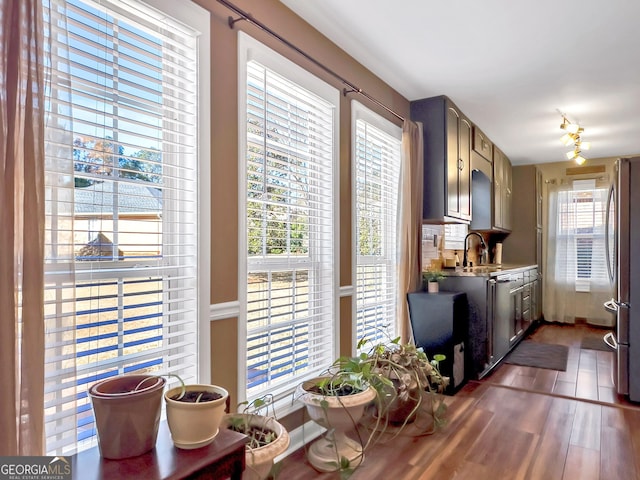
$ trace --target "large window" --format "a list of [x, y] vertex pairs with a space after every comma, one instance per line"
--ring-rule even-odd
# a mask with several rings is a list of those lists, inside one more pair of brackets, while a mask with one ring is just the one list
[[[45, 395], [46, 449], [49, 453], [66, 453], [92, 444], [96, 436], [87, 387], [98, 380], [129, 372], [177, 373], [189, 382], [198, 379], [198, 168], [199, 82], [198, 31], [139, 1], [45, 0], [45, 19], [49, 26], [46, 33], [51, 43], [47, 98], [48, 105], [46, 174], [45, 317], [46, 326]], [[193, 6], [182, 6], [182, 15], [193, 15]]]
[[[572, 258], [569, 264], [574, 265], [576, 291], [589, 292], [593, 282], [608, 284], [605, 260], [605, 211], [608, 188], [596, 187], [596, 180], [575, 180], [572, 189], [558, 192], [558, 207], [559, 235], [564, 236], [569, 246], [569, 254]], [[561, 258], [557, 265], [562, 266], [568, 264]]]
[[334, 186], [337, 178], [335, 166], [337, 139], [336, 129], [337, 91], [241, 33], [239, 42], [241, 94], [240, 107], [241, 218], [246, 255], [241, 260], [240, 275], [245, 333], [245, 367], [242, 372], [247, 398], [253, 398], [265, 392], [286, 392], [301, 379], [327, 367], [335, 356], [336, 289], [335, 222], [336, 195]]
[[352, 126], [354, 134], [353, 151], [354, 205], [356, 228], [356, 333], [357, 339], [365, 338], [374, 342], [388, 340], [395, 337], [397, 330], [397, 309], [398, 287], [396, 249], [398, 196], [402, 130], [356, 102], [352, 101]]

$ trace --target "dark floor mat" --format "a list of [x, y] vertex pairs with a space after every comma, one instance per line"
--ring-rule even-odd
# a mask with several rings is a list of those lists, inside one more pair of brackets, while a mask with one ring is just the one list
[[556, 345], [543, 343], [530, 340], [524, 340], [505, 358], [504, 362], [511, 364], [564, 371], [566, 371], [568, 355], [568, 347], [561, 345]]
[[607, 351], [611, 352], [613, 350], [604, 342], [603, 337], [583, 337], [581, 344], [581, 348], [584, 349], [598, 350], [603, 351]]

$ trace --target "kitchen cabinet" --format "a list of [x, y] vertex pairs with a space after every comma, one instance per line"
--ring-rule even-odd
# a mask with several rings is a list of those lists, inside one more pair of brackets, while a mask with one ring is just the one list
[[521, 291], [521, 317], [520, 321], [523, 335], [526, 332], [533, 322], [539, 319], [539, 312], [540, 306], [537, 297], [539, 290], [539, 284], [540, 282], [537, 268], [533, 268], [523, 273], [523, 287]]
[[510, 286], [509, 338], [509, 349], [513, 348], [525, 335], [535, 318], [535, 309], [537, 309], [537, 302], [534, 298], [537, 292], [538, 278], [538, 269], [534, 267], [519, 273], [504, 276], [505, 280], [500, 276], [497, 277], [498, 284], [503, 281], [508, 281]]
[[533, 165], [513, 167], [513, 191], [518, 193], [513, 198], [512, 207], [514, 211], [511, 228], [511, 234], [503, 240], [503, 262], [514, 264], [532, 264], [537, 265], [537, 282], [531, 301], [535, 301], [536, 309], [532, 310], [532, 317], [534, 321], [541, 318], [542, 293], [541, 278], [544, 273], [543, 268], [542, 248], [544, 231], [542, 214], [543, 190], [544, 185], [541, 171]]
[[474, 125], [473, 128], [473, 150], [476, 152], [488, 161], [491, 162], [493, 161], [493, 144], [486, 136], [478, 127]]
[[470, 378], [482, 378], [502, 360], [524, 337], [535, 318], [539, 304], [536, 300], [536, 293], [539, 289], [539, 279], [537, 267], [530, 265], [504, 270], [500, 268], [488, 269], [485, 273], [481, 269], [476, 272], [450, 272], [440, 283], [440, 292], [463, 292], [467, 295], [469, 316], [468, 329], [468, 354]]
[[493, 229], [503, 231], [510, 231], [512, 227], [511, 217], [512, 199], [512, 167], [509, 159], [499, 148], [494, 145], [493, 150], [493, 166], [494, 180], [493, 184], [494, 188], [493, 193]]
[[424, 223], [469, 223], [471, 219], [471, 164], [472, 124], [447, 96], [438, 96], [411, 102], [410, 108], [411, 120], [423, 123], [424, 151], [424, 176], [423, 219]]

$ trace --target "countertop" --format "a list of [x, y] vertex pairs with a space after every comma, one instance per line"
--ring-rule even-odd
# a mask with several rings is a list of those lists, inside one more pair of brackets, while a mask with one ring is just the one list
[[446, 268], [442, 270], [442, 271], [445, 276], [472, 276], [493, 277], [505, 274], [510, 274], [522, 272], [538, 267], [536, 264], [529, 265], [509, 264], [503, 264], [499, 265], [495, 264], [488, 264], [462, 268], [464, 267]]

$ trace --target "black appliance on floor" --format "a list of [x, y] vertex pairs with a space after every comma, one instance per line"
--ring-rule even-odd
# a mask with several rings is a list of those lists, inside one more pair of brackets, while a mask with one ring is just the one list
[[468, 306], [466, 294], [461, 292], [440, 292], [436, 293], [416, 292], [407, 294], [410, 317], [414, 340], [418, 347], [422, 347], [430, 361], [436, 353], [445, 355], [446, 359], [440, 363], [440, 371], [442, 375], [450, 377], [450, 383], [445, 392], [447, 394], [453, 394], [463, 386], [468, 378], [470, 372], [468, 356], [465, 352], [468, 344]]

